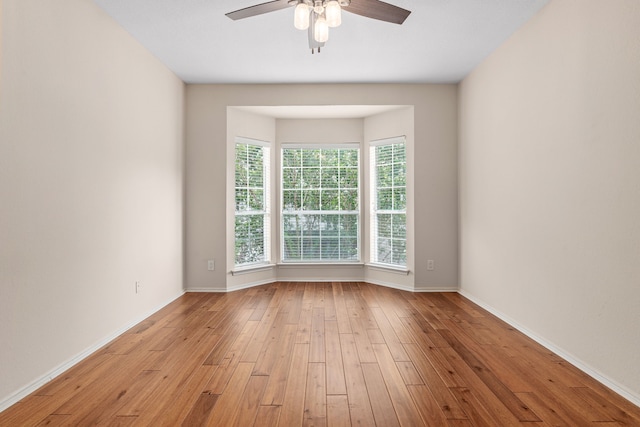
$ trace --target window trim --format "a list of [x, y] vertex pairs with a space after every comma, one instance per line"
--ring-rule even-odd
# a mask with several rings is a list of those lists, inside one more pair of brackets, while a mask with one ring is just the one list
[[406, 134], [398, 136], [380, 139], [370, 141], [368, 145], [369, 151], [368, 165], [369, 169], [369, 195], [370, 199], [369, 208], [369, 253], [369, 261], [367, 265], [373, 268], [407, 274], [409, 273], [408, 264], [408, 255], [407, 247], [408, 235], [405, 236], [405, 264], [389, 263], [378, 261], [377, 256], [378, 250], [377, 246], [378, 238], [376, 227], [377, 223], [376, 215], [380, 213], [399, 214], [405, 214], [405, 231], [408, 225], [407, 220], [408, 209], [406, 203], [404, 210], [376, 210], [377, 200], [377, 159], [375, 155], [375, 148], [381, 146], [403, 144], [405, 149], [405, 172], [407, 175], [405, 178], [405, 198], [408, 199], [408, 195], [406, 192], [408, 188], [408, 172], [409, 162], [407, 161], [408, 147]]
[[[351, 266], [364, 265], [363, 260], [363, 205], [362, 201], [363, 187], [363, 180], [362, 145], [358, 142], [351, 143], [281, 143], [279, 149], [279, 155], [280, 163], [278, 168], [279, 206], [278, 212], [279, 234], [279, 245], [278, 250], [279, 256], [278, 267], [289, 267], [336, 266]], [[323, 260], [311, 260], [307, 259], [297, 260], [284, 260], [284, 218], [287, 213], [283, 210], [284, 202], [284, 151], [287, 149], [356, 149], [358, 160], [357, 172], [358, 170], [358, 180], [357, 195], [358, 209], [351, 211], [339, 211], [344, 213], [357, 214], [358, 219], [357, 232], [357, 255], [356, 259], [350, 260], [341, 260], [337, 259]], [[336, 211], [330, 211], [315, 210], [313, 211], [308, 211], [308, 214], [327, 214], [329, 211], [337, 215]]]
[[[233, 243], [233, 260], [234, 266], [232, 271], [237, 273], [264, 268], [268, 268], [271, 263], [271, 236], [272, 232], [271, 215], [272, 198], [271, 191], [271, 143], [267, 141], [240, 136], [234, 137], [234, 178], [233, 183], [234, 203], [233, 214], [234, 220]], [[235, 204], [235, 194], [236, 190], [235, 173], [237, 150], [237, 146], [241, 144], [257, 146], [262, 147], [263, 179], [263, 198], [264, 206], [262, 211], [237, 211]], [[261, 215], [263, 218], [264, 229], [263, 233], [264, 259], [259, 261], [238, 264], [236, 258], [236, 238], [235, 221], [238, 216], [253, 216]]]

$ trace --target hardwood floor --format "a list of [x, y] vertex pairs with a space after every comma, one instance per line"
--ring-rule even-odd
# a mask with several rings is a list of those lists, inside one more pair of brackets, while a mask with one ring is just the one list
[[82, 425], [145, 426], [423, 426], [602, 426], [629, 425], [640, 426], [640, 409], [456, 293], [410, 293], [362, 283], [277, 283], [225, 294], [188, 293], [1, 414], [0, 426]]

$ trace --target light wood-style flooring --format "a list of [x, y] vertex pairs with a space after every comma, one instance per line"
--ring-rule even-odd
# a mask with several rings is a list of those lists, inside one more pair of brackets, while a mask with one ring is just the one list
[[424, 426], [640, 426], [640, 409], [457, 293], [410, 293], [363, 283], [276, 283], [224, 294], [189, 292], [1, 414], [0, 426], [86, 426], [90, 425], [135, 426]]

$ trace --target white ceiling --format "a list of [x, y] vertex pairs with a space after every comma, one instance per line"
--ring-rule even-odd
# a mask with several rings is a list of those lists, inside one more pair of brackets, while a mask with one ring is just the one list
[[453, 83], [461, 80], [496, 48], [546, 4], [550, 0], [388, 0], [392, 4], [413, 11], [402, 26], [343, 12], [342, 26], [330, 29], [330, 38], [320, 54], [312, 54], [308, 48], [306, 32], [293, 28], [293, 7], [237, 21], [230, 20], [225, 13], [268, 1], [264, 0], [94, 0], [144, 46], [187, 83]]

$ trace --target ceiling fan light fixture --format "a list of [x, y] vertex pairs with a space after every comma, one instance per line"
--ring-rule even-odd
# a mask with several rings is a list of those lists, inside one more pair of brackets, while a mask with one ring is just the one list
[[326, 5], [325, 10], [325, 14], [328, 26], [334, 28], [332, 27], [337, 27], [341, 25], [341, 8], [339, 3], [335, 0], [330, 0]]
[[302, 1], [299, 1], [295, 8], [294, 15], [294, 24], [295, 28], [300, 30], [304, 30], [308, 29], [309, 25], [310, 15], [310, 10], [309, 6]]
[[325, 9], [323, 0], [314, 0], [314, 5], [313, 9], [314, 11], [317, 15], [321, 15], [324, 11]]
[[317, 42], [322, 43], [327, 42], [329, 35], [329, 28], [326, 20], [324, 16], [318, 16], [318, 17], [315, 23], [314, 34], [314, 38]]

